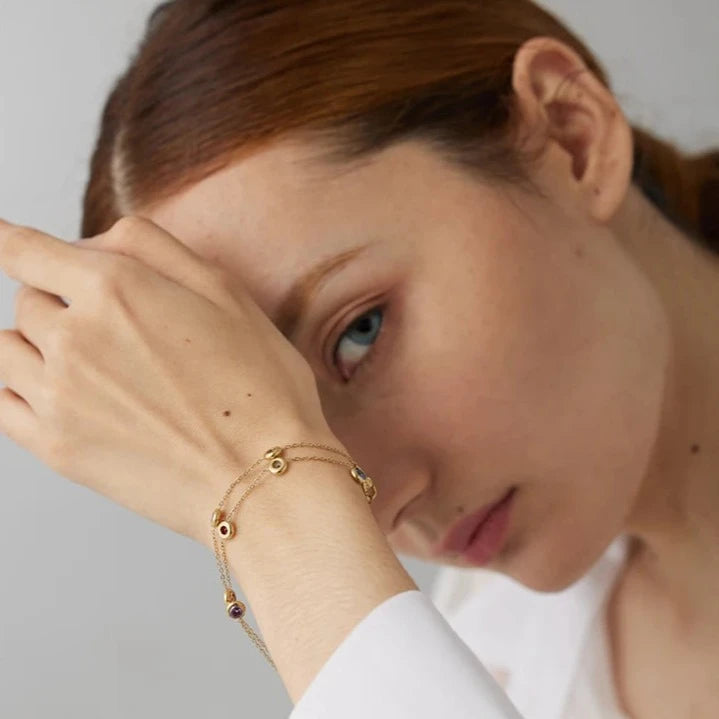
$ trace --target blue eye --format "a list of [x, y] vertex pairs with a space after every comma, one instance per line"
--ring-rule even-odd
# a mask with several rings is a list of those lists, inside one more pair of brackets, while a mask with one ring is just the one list
[[[376, 343], [382, 324], [384, 313], [382, 308], [377, 307], [361, 315], [351, 323], [340, 337], [334, 352], [335, 363], [338, 364], [341, 373], [347, 379], [358, 366], [372, 353], [372, 347]], [[346, 372], [348, 366], [352, 367], [352, 371]]]

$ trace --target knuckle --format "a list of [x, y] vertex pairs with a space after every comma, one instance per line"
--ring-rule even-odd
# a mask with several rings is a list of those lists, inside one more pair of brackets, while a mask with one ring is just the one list
[[117, 220], [107, 234], [108, 242], [115, 247], [130, 247], [139, 240], [143, 232], [147, 229], [148, 223], [146, 219], [133, 215], [126, 215]]
[[204, 274], [205, 279], [208, 284], [218, 286], [223, 286], [228, 283], [230, 274], [228, 270], [217, 264], [208, 262], [202, 259], [200, 263], [201, 270]]
[[45, 441], [45, 452], [48, 463], [53, 469], [61, 472], [70, 467], [74, 451], [73, 446], [68, 435], [57, 428], [47, 434]]
[[67, 357], [73, 352], [75, 343], [75, 335], [71, 328], [65, 323], [58, 323], [47, 336], [46, 343], [46, 349], [52, 354], [53, 358], [58, 358], [62, 359]]
[[32, 294], [31, 288], [28, 285], [22, 284], [16, 292], [14, 300], [14, 307], [16, 315], [20, 313], [30, 298]]
[[58, 406], [60, 395], [58, 384], [53, 381], [49, 381], [44, 385], [42, 394], [45, 406], [49, 410], [53, 410]]
[[101, 296], [115, 296], [127, 282], [127, 266], [122, 257], [118, 256], [104, 256], [99, 258], [89, 281], [94, 291]]
[[14, 258], [20, 255], [25, 247], [31, 239], [34, 233], [32, 228], [20, 225], [15, 225], [5, 232], [5, 237], [3, 241], [3, 255], [9, 258]]
[[217, 294], [218, 290], [223, 291], [230, 284], [226, 277], [226, 271], [214, 264], [206, 261], [201, 257], [193, 269], [192, 280], [195, 291], [212, 298]]
[[44, 384], [41, 395], [42, 413], [52, 433], [57, 433], [67, 441], [67, 437], [71, 435], [76, 424], [77, 393], [73, 387], [68, 374], [55, 367], [48, 375], [47, 380]]
[[[0, 360], [10, 357], [10, 352], [16, 347], [24, 345], [24, 338], [18, 330], [14, 329], [0, 329]], [[3, 381], [8, 382], [2, 379], [2, 375], [4, 371], [3, 362], [0, 362], [0, 385]]]
[[229, 272], [223, 268], [216, 266], [208, 267], [207, 273], [208, 277], [207, 278], [208, 283], [223, 291], [228, 291], [231, 289], [232, 285]]
[[66, 393], [64, 383], [55, 378], [47, 382], [43, 389], [43, 398], [44, 412], [52, 422], [53, 426], [59, 427], [65, 423], [63, 419], [65, 412], [67, 392]]
[[237, 278], [232, 276], [231, 272], [219, 266], [209, 266], [207, 283], [212, 296], [218, 296], [222, 304], [229, 302], [236, 303], [242, 301], [242, 293], [239, 291]]

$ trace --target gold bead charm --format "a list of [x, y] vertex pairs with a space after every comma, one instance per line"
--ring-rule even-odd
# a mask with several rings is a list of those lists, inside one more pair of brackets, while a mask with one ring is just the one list
[[224, 593], [224, 602], [227, 604], [231, 603], [235, 601], [236, 601], [236, 596], [233, 590], [229, 589], [231, 590], [226, 590]]
[[231, 619], [237, 620], [241, 619], [244, 615], [246, 611], [246, 606], [242, 602], [238, 601], [233, 601], [228, 603], [226, 608], [228, 615]]
[[359, 466], [355, 465], [350, 471], [350, 473], [357, 483], [360, 484], [370, 478], [366, 474]]
[[362, 484], [362, 488], [365, 494], [368, 503], [370, 503], [374, 500], [377, 495], [377, 490], [374, 484], [370, 478], [368, 481]]
[[367, 500], [369, 504], [374, 500], [377, 494], [377, 490], [371, 477], [370, 477], [358, 466], [356, 465], [349, 471], [354, 480], [361, 486]]
[[266, 459], [274, 459], [279, 456], [282, 452], [282, 447], [275, 447], [265, 452], [264, 457]]
[[282, 457], [277, 457], [271, 461], [269, 469], [271, 473], [276, 475], [280, 475], [284, 473], [287, 469], [288, 465], [287, 461]]
[[234, 525], [230, 522], [226, 521], [222, 521], [217, 527], [217, 532], [221, 538], [227, 540], [232, 538], [235, 534], [235, 529]]
[[224, 517], [224, 513], [219, 508], [213, 512], [211, 520], [211, 526], [215, 528], [223, 521]]

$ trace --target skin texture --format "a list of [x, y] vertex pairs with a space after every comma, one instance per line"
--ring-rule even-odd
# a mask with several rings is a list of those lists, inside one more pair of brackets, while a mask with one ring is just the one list
[[[322, 286], [293, 342], [314, 370], [326, 419], [332, 430], [381, 487], [372, 511], [395, 551], [442, 564], [466, 566], [462, 559], [437, 552], [437, 544], [455, 520], [501, 498], [510, 487], [518, 487], [506, 545], [489, 566], [541, 591], [560, 590], [581, 576], [620, 532], [634, 537], [632, 556], [610, 604], [610, 624], [618, 693], [632, 716], [677, 716], [695, 709], [713, 712], [718, 698], [708, 679], [716, 669], [719, 617], [711, 599], [717, 592], [718, 521], [715, 377], [719, 371], [719, 350], [713, 329], [719, 297], [717, 260], [668, 223], [630, 183], [631, 140], [629, 127], [615, 100], [565, 45], [541, 38], [527, 43], [516, 58], [514, 84], [522, 114], [524, 147], [537, 153], [530, 175], [538, 193], [466, 176], [416, 140], [397, 145], [358, 167], [333, 168], [313, 161], [313, 147], [295, 138], [258, 152], [154, 207], [136, 208], [200, 254], [230, 270], [271, 317], [292, 281], [326, 257], [370, 242], [368, 250]], [[385, 312], [373, 350], [346, 339], [338, 370], [331, 351], [349, 324], [379, 305]], [[678, 682], [668, 657], [681, 646], [687, 668]], [[672, 685], [672, 701], [659, 687]], [[355, 374], [346, 384], [341, 369]]]
[[[316, 372], [327, 423], [384, 490], [376, 505], [377, 518], [395, 550], [426, 559], [456, 517], [498, 500], [513, 484], [518, 487], [510, 541], [497, 567], [540, 589], [558, 588], [579, 576], [623, 525], [643, 475], [657, 427], [666, 352], [666, 332], [654, 292], [601, 226], [591, 227], [546, 201], [476, 183], [452, 170], [426, 148], [411, 144], [394, 148], [367, 167], [335, 179], [297, 169], [305, 154], [293, 147], [278, 147], [254, 156], [150, 213], [150, 218], [202, 254], [233, 270], [269, 315], [290, 280], [326, 256], [372, 241], [365, 257], [351, 262], [322, 288], [296, 344]], [[352, 341], [339, 357], [356, 373], [348, 385], [330, 362], [329, 343], [357, 316], [383, 304], [387, 315], [376, 341], [377, 355], [366, 369], [346, 356], [358, 347]], [[398, 527], [391, 529], [397, 513], [408, 503]]]
[[[249, 157], [143, 214], [204, 256], [230, 269], [271, 317], [290, 282], [325, 257], [370, 242], [372, 247], [323, 286], [295, 343], [315, 371], [328, 424], [383, 489], [374, 512], [395, 551], [463, 566], [463, 559], [435, 555], [435, 546], [455, 520], [501, 498], [512, 485], [518, 487], [508, 543], [492, 566], [536, 589], [559, 589], [579, 577], [624, 526], [647, 466], [657, 431], [668, 351], [667, 324], [655, 290], [624, 252], [607, 226], [592, 220], [586, 205], [578, 208], [555, 177], [570, 170], [566, 153], [551, 147], [535, 180], [548, 198], [466, 177], [426, 146], [413, 142], [396, 146], [359, 168], [340, 172], [312, 164], [312, 148], [290, 141]], [[381, 304], [386, 308], [371, 363], [356, 366], [369, 351], [350, 340], [338, 359], [356, 373], [347, 384], [331, 361], [330, 345], [352, 320]], [[627, 182], [625, 166], [614, 182]]]
[[[256, 455], [269, 431], [340, 440], [377, 482], [380, 495], [370, 510], [354, 486], [337, 483], [335, 468], [314, 471], [312, 484], [269, 485], [255, 500], [256, 513], [246, 518], [250, 550], [229, 557], [293, 699], [298, 698], [351, 627], [382, 600], [414, 585], [390, 549], [441, 563], [462, 563], [438, 552], [437, 545], [454, 520], [517, 488], [508, 541], [491, 566], [539, 590], [561, 589], [584, 573], [619, 532], [633, 537], [631, 558], [613, 594], [608, 619], [620, 701], [632, 717], [716, 716], [719, 566], [719, 495], [717, 446], [719, 343], [715, 329], [719, 292], [719, 262], [671, 226], [629, 183], [632, 160], [631, 132], [613, 97], [583, 66], [576, 54], [552, 39], [528, 42], [515, 57], [514, 80], [523, 148], [531, 152], [534, 192], [469, 178], [421, 143], [403, 143], [357, 167], [327, 167], [313, 161], [316, 148], [295, 139], [264, 149], [155, 207], [127, 208], [155, 222], [126, 221], [79, 249], [35, 232], [4, 232], [2, 260], [15, 278], [45, 288], [19, 293], [19, 330], [47, 352], [45, 371], [16, 332], [3, 334], [5, 380], [63, 423], [81, 451], [59, 452], [67, 463], [90, 462], [66, 473], [170, 527], [169, 518], [153, 510], [151, 491], [164, 498], [164, 487], [144, 480], [196, 483], [199, 506], [215, 500], [216, 485], [200, 490], [196, 477], [220, 477], [239, 463], [233, 450], [238, 418], [257, 434], [241, 459]], [[290, 346], [269, 322], [293, 281], [319, 261], [367, 242], [371, 246], [322, 287]], [[343, 340], [341, 370], [331, 362], [333, 344], [354, 319], [379, 305], [386, 311], [372, 356]], [[8, 433], [42, 439], [26, 408], [7, 392], [2, 394]], [[249, 370], [240, 413], [231, 406], [242, 368]], [[126, 483], [128, 449], [134, 451], [140, 485]], [[79, 299], [68, 311], [57, 298], [70, 286]], [[126, 375], [125, 355], [148, 385], [145, 389]], [[190, 371], [212, 359], [212, 383]], [[170, 465], [164, 448], [178, 438], [177, 467]], [[126, 409], [126, 436], [111, 430]], [[188, 495], [177, 507], [195, 514], [194, 498]], [[135, 256], [120, 260], [92, 249]], [[161, 280], [162, 271], [181, 279], [175, 284]], [[198, 537], [201, 527], [174, 527]], [[307, 400], [314, 380], [320, 395]]]

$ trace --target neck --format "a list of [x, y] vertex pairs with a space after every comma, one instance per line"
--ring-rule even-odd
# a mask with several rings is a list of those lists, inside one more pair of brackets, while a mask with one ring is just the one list
[[664, 603], [681, 622], [694, 625], [709, 619], [719, 622], [719, 603], [715, 600], [719, 590], [719, 334], [719, 256], [701, 247], [664, 218], [636, 189], [632, 188], [624, 205], [614, 221], [614, 229], [623, 247], [653, 283], [664, 305], [671, 332], [671, 356], [668, 366], [663, 412], [653, 456], [625, 531], [634, 540], [628, 566], [651, 591], [649, 595]]

